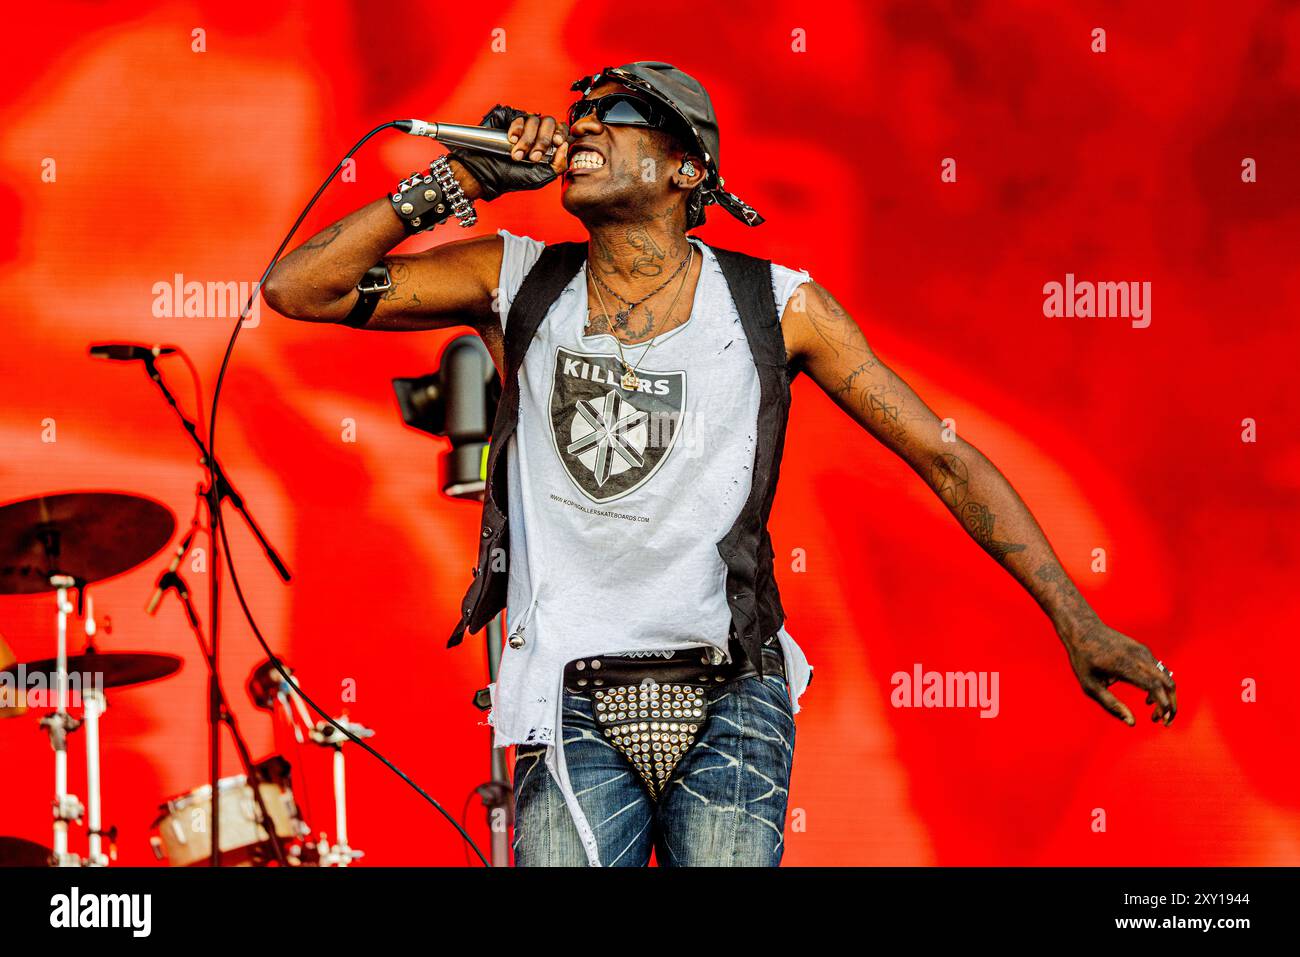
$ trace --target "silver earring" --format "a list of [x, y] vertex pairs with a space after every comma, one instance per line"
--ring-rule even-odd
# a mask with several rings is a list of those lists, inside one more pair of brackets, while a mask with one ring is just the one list
[[683, 163], [679, 170], [682, 175], [689, 176], [694, 176], [697, 171], [692, 161], [688, 158]]

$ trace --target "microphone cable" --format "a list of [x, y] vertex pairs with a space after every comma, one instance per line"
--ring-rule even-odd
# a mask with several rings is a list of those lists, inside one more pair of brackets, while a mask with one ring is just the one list
[[242, 611], [258, 643], [282, 678], [301, 695], [312, 710], [346, 738], [373, 756], [408, 785], [454, 826], [468, 846], [472, 848], [484, 866], [491, 867], [489, 861], [459, 821], [404, 772], [377, 750], [355, 735], [332, 718], [304, 693], [296, 680], [287, 672], [279, 658], [271, 649], [258, 627], [241, 587], [234, 565], [224, 521], [221, 516], [222, 498], [216, 471], [216, 432], [218, 409], [223, 384], [238, 336], [265, 281], [310, 211], [350, 158], [371, 139], [386, 128], [401, 129], [397, 121], [390, 121], [374, 128], [355, 143], [321, 184], [299, 215], [273, 255], [245, 304], [230, 336], [215, 384], [210, 410], [207, 465], [209, 494], [214, 500], [215, 507], [210, 509], [213, 529], [220, 537], [225, 565]]

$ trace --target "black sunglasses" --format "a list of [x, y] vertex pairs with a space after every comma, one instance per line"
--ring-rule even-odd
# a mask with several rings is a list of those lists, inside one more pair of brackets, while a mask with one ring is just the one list
[[601, 124], [640, 126], [674, 132], [680, 124], [675, 115], [653, 103], [624, 93], [615, 93], [592, 99], [581, 99], [572, 104], [568, 112], [568, 122], [570, 129], [583, 118], [594, 113]]

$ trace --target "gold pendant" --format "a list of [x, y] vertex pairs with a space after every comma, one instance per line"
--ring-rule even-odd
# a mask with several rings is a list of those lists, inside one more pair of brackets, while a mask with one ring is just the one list
[[628, 370], [623, 373], [620, 381], [623, 389], [627, 391], [637, 391], [639, 387], [640, 381], [634, 370], [624, 367]]

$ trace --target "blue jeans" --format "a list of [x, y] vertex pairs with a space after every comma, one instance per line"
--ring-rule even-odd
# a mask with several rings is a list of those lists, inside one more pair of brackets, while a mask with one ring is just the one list
[[[596, 837], [602, 866], [646, 866], [653, 848], [659, 866], [777, 866], [781, 860], [795, 732], [788, 687], [783, 676], [770, 674], [737, 679], [708, 690], [709, 708], [697, 741], [681, 759], [658, 802], [651, 799], [626, 758], [604, 738], [594, 718], [590, 698], [565, 692], [563, 738], [570, 783]], [[514, 766], [516, 866], [586, 866], [587, 856], [559, 787], [545, 765], [545, 746], [519, 746]]]

